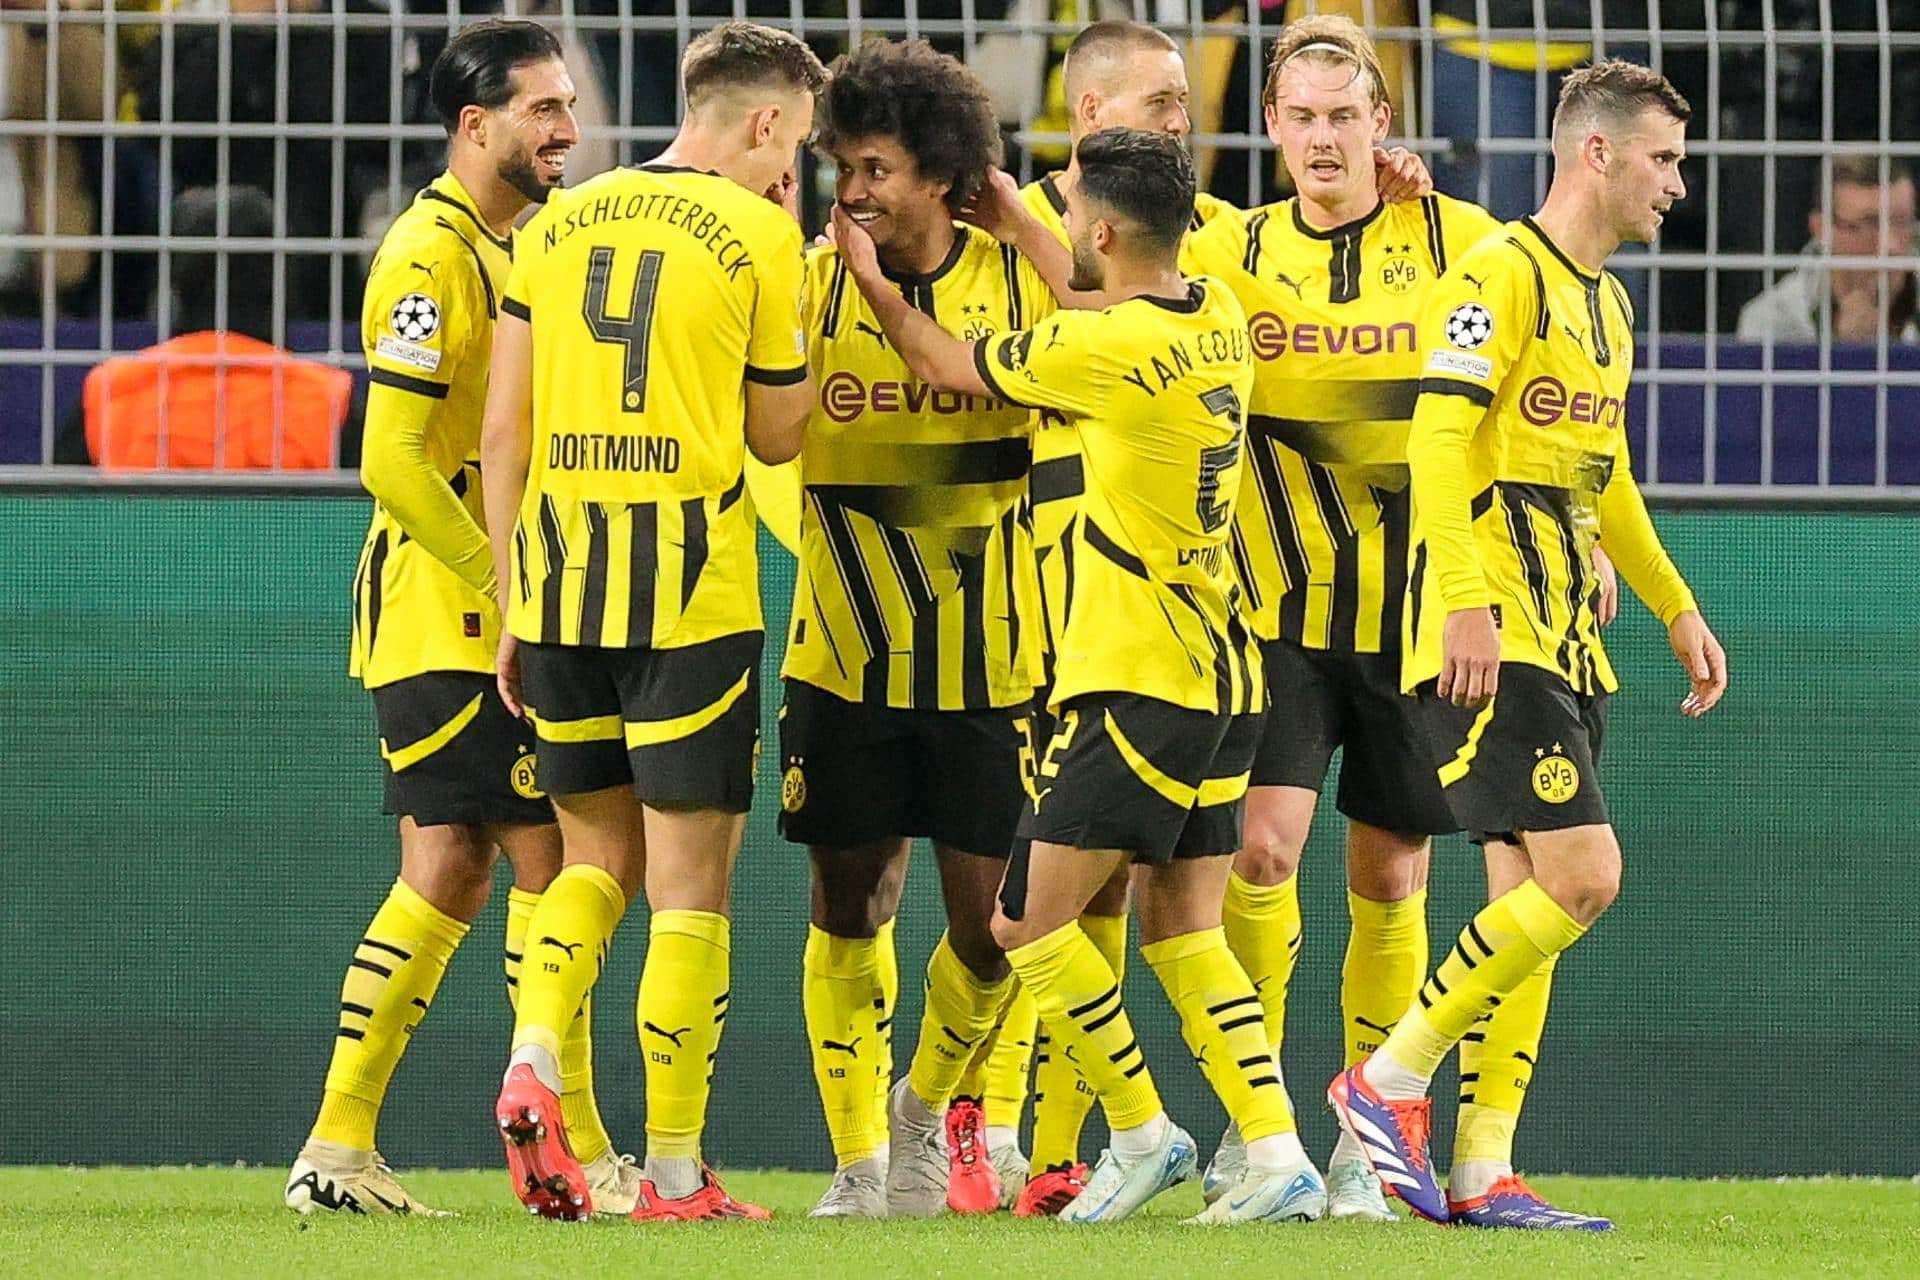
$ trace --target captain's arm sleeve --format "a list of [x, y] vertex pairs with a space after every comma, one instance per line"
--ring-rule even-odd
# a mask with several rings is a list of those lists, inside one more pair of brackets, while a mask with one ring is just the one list
[[1664, 625], [1669, 625], [1682, 613], [1699, 609], [1695, 598], [1661, 542], [1629, 464], [1625, 433], [1621, 433], [1614, 467], [1608, 483], [1599, 496], [1599, 540], [1624, 581]]
[[781, 214], [775, 231], [761, 237], [755, 249], [756, 288], [745, 378], [750, 381], [770, 386], [788, 386], [804, 382], [808, 374], [805, 327], [802, 314], [804, 269], [803, 247], [800, 229]]
[[447, 259], [434, 271], [440, 282], [431, 294], [418, 287], [429, 281], [388, 278], [369, 291], [365, 321], [370, 378], [359, 469], [364, 487], [397, 521], [405, 533], [476, 590], [491, 598], [495, 580], [487, 535], [432, 460], [426, 441], [430, 422], [455, 370], [464, 361], [485, 356], [473, 353], [485, 313], [485, 301], [468, 296], [472, 265]]
[[1446, 611], [1483, 607], [1492, 602], [1473, 536], [1470, 448], [1538, 317], [1538, 301], [1530, 275], [1524, 279], [1501, 254], [1470, 255], [1465, 276], [1449, 275], [1436, 284], [1423, 310], [1420, 330], [1428, 355], [1407, 442], [1412, 502], [1421, 522], [1429, 572]]
[[1089, 414], [1094, 403], [1090, 374], [1097, 358], [1087, 341], [1088, 319], [1098, 319], [1100, 312], [1059, 311], [1031, 328], [984, 339], [974, 345], [974, 364], [984, 384], [1000, 399], [1025, 407], [1056, 410], [1070, 414]]

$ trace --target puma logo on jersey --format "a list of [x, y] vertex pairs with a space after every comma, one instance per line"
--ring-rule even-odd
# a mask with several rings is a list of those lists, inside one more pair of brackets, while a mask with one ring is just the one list
[[1461, 278], [1465, 281], [1472, 284], [1478, 293], [1483, 290], [1484, 281], [1470, 273], [1462, 272]]
[[857, 1047], [863, 1036], [856, 1036], [849, 1042], [843, 1043], [828, 1039], [822, 1039], [820, 1048], [824, 1051], [838, 1051], [854, 1057], [857, 1053]]
[[420, 270], [427, 276], [430, 281], [434, 280], [438, 264], [426, 264], [416, 260], [411, 262], [412, 266]]
[[886, 348], [888, 344], [886, 336], [881, 330], [863, 321], [856, 320], [854, 326], [856, 331], [870, 335], [882, 348]]
[[1285, 285], [1293, 289], [1298, 300], [1304, 300], [1303, 286], [1301, 282], [1297, 282], [1289, 275], [1285, 273], [1278, 273], [1275, 278], [1275, 283]]
[[569, 960], [574, 959], [576, 951], [585, 944], [579, 943], [566, 943], [550, 936], [543, 936], [540, 940], [541, 944], [548, 945], [561, 949], [566, 953]]
[[647, 1020], [643, 1025], [643, 1029], [669, 1041], [676, 1047], [683, 1047], [681, 1038], [693, 1028], [689, 1026], [680, 1028], [676, 1031], [669, 1031]]

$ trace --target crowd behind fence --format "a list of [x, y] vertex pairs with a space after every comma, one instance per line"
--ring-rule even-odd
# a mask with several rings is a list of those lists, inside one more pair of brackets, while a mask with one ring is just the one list
[[[1622, 260], [1638, 309], [1640, 379], [1630, 415], [1638, 468], [1657, 490], [1805, 487], [1827, 495], [1906, 496], [1920, 491], [1920, 263], [1915, 244], [1914, 170], [1920, 167], [1920, 0], [1285, 0], [1267, 5], [1205, 0], [760, 0], [537, 0], [508, 7], [554, 25], [581, 93], [582, 143], [569, 162], [570, 181], [650, 156], [673, 133], [678, 52], [711, 22], [741, 15], [798, 30], [827, 58], [869, 35], [920, 36], [968, 60], [992, 87], [1022, 180], [1064, 163], [1066, 135], [1057, 68], [1067, 40], [1087, 20], [1123, 16], [1154, 23], [1186, 42], [1196, 158], [1209, 189], [1246, 206], [1284, 197], [1288, 184], [1260, 120], [1264, 50], [1283, 22], [1311, 10], [1348, 12], [1372, 30], [1386, 54], [1399, 142], [1426, 155], [1441, 188], [1513, 217], [1530, 210], [1547, 181], [1546, 124], [1561, 75], [1597, 55], [1627, 56], [1663, 70], [1693, 103], [1687, 201], [1669, 218], [1658, 247]], [[425, 99], [426, 71], [451, 30], [499, 5], [365, 0], [3, 0], [0, 24], [0, 467], [96, 462], [82, 427], [85, 375], [102, 361], [202, 331], [237, 332], [256, 345], [217, 353], [241, 363], [301, 359], [357, 373], [360, 285], [385, 224], [443, 163], [445, 138]], [[278, 423], [254, 447], [224, 440], [213, 466], [288, 469], [354, 465], [358, 395], [323, 386], [332, 444], [317, 457], [289, 448]], [[831, 199], [831, 175], [813, 170], [806, 215], [816, 226]]]

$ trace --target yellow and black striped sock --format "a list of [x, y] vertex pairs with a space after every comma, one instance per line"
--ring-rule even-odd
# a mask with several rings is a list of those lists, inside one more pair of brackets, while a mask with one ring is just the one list
[[[1440, 1063], [1480, 1018], [1521, 985], [1547, 959], [1558, 954], [1584, 934], [1585, 930], [1531, 878], [1489, 904], [1471, 921], [1382, 1045], [1381, 1054], [1422, 1081], [1429, 1081]], [[1369, 1076], [1377, 1088], [1382, 1082]]]
[[996, 1023], [1013, 986], [1011, 976], [990, 983], [981, 980], [961, 962], [944, 932], [930, 959], [927, 972], [925, 1009], [915, 1050], [907, 1076], [916, 1095], [936, 1114], [947, 1106], [976, 1053]]
[[540, 897], [528, 919], [519, 976], [513, 1049], [537, 1045], [560, 1063], [567, 1034], [603, 968], [610, 940], [627, 906], [625, 896], [617, 881], [603, 869], [582, 863], [564, 867]]
[[1489, 1014], [1478, 1020], [1460, 1043], [1460, 1095], [1454, 1147], [1455, 1166], [1470, 1161], [1492, 1161], [1511, 1167], [1514, 1135], [1539, 1054], [1558, 955], [1547, 958]]
[[651, 915], [649, 946], [638, 991], [636, 1021], [645, 1066], [647, 1161], [699, 1157], [714, 1063], [730, 999], [730, 923], [717, 913], [687, 910], [660, 910]]
[[391, 1076], [420, 1021], [424, 1018], [450, 959], [470, 927], [439, 910], [403, 881], [397, 880], [355, 949], [342, 986], [339, 1023], [319, 1114], [310, 1136], [357, 1150], [374, 1148], [377, 1119]]
[[1256, 885], [1231, 872], [1221, 914], [1227, 945], [1258, 993], [1269, 1050], [1277, 1060], [1284, 1037], [1285, 1014], [1290, 981], [1300, 950], [1303, 932], [1297, 873], [1276, 885]]
[[1341, 1003], [1345, 1028], [1345, 1062], [1348, 1067], [1378, 1049], [1408, 1006], [1414, 1001], [1429, 964], [1426, 912], [1427, 891], [1423, 887], [1406, 898], [1391, 902], [1375, 902], [1348, 891], [1351, 928], [1342, 971]]
[[[611, 1150], [612, 1142], [599, 1111], [593, 1087], [591, 1016], [591, 994], [586, 996], [563, 1039], [560, 1060], [562, 1087], [561, 1102], [571, 1148], [581, 1164], [590, 1164]], [[519, 975], [524, 954], [528, 926], [541, 896], [516, 887], [509, 889], [505, 941], [505, 972], [510, 1003], [517, 1007]]]
[[1115, 972], [1077, 921], [1007, 953], [1022, 984], [1031, 992], [1057, 1052], [1070, 1050], [1105, 1109], [1110, 1128], [1129, 1129], [1145, 1125], [1164, 1110], [1124, 1006]]
[[1228, 945], [1223, 927], [1178, 935], [1142, 947], [1142, 954], [1157, 975], [1180, 1019], [1184, 1040], [1246, 1142], [1295, 1131], [1294, 1116], [1273, 1055], [1266, 1042], [1268, 1031], [1261, 998]]
[[[1033, 1168], [1038, 1170], [1079, 1163], [1079, 1139], [1086, 1118], [1097, 1099], [1094, 1091], [1071, 1059], [1062, 1043], [1053, 1038], [1042, 1021], [1035, 1045]], [[1123, 985], [1127, 957], [1128, 917], [1084, 914], [1078, 923], [1112, 970], [1117, 985]]]
[[814, 1073], [838, 1167], [843, 1168], [873, 1156], [881, 1144], [875, 1131], [874, 1078], [884, 1072], [883, 1047], [880, 1037], [876, 939], [838, 938], [810, 925], [803, 960], [803, 1007]]

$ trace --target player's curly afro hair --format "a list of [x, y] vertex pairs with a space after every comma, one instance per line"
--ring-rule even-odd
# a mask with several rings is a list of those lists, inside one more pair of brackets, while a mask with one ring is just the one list
[[817, 147], [830, 153], [838, 140], [880, 136], [892, 137], [913, 157], [920, 176], [950, 184], [945, 200], [950, 210], [958, 211], [1002, 160], [1002, 140], [989, 90], [965, 65], [920, 40], [892, 41], [875, 39], [834, 61], [817, 115]]

